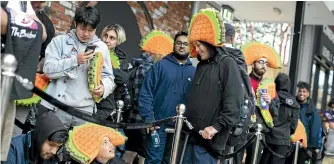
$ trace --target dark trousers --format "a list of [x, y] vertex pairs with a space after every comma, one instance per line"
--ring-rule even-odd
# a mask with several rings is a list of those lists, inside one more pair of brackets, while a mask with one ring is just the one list
[[[280, 158], [274, 155], [266, 148], [264, 148], [262, 156], [260, 162], [260, 164], [284, 164], [285, 162], [285, 158]], [[275, 153], [280, 154], [282, 155], [287, 153], [289, 149], [289, 146], [285, 145], [279, 145], [267, 144]]]
[[[306, 161], [311, 160], [311, 164], [316, 164], [317, 161], [315, 160], [310, 159], [305, 149], [300, 149], [298, 153], [298, 155], [297, 164], [305, 164]], [[294, 159], [294, 153], [296, 152], [293, 152], [287, 159], [286, 157], [285, 164], [292, 164]], [[312, 156], [315, 157], [316, 157], [316, 153], [315, 152], [311, 150], [312, 152]]]
[[[238, 155], [237, 153], [233, 159], [233, 163], [236, 164], [242, 164], [243, 156], [244, 158], [244, 152], [246, 151], [242, 151], [238, 153]], [[244, 145], [245, 144], [239, 144], [241, 145], [236, 145], [234, 151], [238, 150], [238, 149]]]
[[[298, 160], [297, 164], [305, 164], [306, 161], [311, 160], [311, 164], [316, 164], [316, 160], [309, 159], [311, 158], [307, 155], [307, 151], [305, 149], [301, 149], [300, 151], [299, 149]], [[316, 154], [315, 151], [310, 150], [312, 153], [312, 157], [316, 158]]]

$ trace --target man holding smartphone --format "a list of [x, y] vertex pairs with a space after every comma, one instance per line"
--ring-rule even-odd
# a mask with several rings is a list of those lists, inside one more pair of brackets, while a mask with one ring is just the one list
[[[96, 29], [100, 22], [100, 13], [93, 7], [90, 6], [86, 7], [81, 7], [77, 9], [74, 17], [75, 23], [75, 29], [72, 29], [68, 34], [56, 36], [50, 43], [46, 49], [45, 56], [44, 73], [51, 81], [46, 91], [49, 94], [56, 98], [60, 101], [79, 110], [80, 112], [91, 115], [96, 112], [96, 105], [92, 98], [92, 96], [102, 97], [104, 99], [111, 93], [112, 93], [115, 87], [114, 77], [110, 60], [109, 51], [107, 45], [104, 43], [95, 35]], [[104, 58], [104, 63], [102, 71], [102, 76], [101, 85], [97, 86], [92, 93], [89, 91], [88, 84], [88, 69], [89, 65], [88, 61], [93, 58], [96, 52], [101, 52]], [[85, 121], [75, 117], [63, 111], [59, 110], [54, 106], [43, 99], [38, 109], [39, 111], [38, 116], [42, 111], [53, 110], [67, 128], [83, 124]]]

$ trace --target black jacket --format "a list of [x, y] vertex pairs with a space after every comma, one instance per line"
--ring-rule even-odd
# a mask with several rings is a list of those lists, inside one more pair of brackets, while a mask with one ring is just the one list
[[[109, 160], [106, 164], [126, 164], [126, 162], [122, 159], [115, 156], [113, 159]], [[95, 160], [90, 164], [103, 164]]]
[[39, 19], [44, 25], [47, 33], [47, 37], [45, 41], [43, 42], [40, 55], [40, 60], [45, 57], [45, 51], [48, 45], [51, 41], [55, 35], [55, 29], [53, 24], [49, 17], [48, 17], [44, 11], [38, 11], [40, 12], [36, 12], [36, 15]]
[[[222, 60], [219, 59], [223, 56], [219, 54], [206, 61], [201, 61], [197, 66], [193, 81], [186, 102], [187, 109], [185, 115], [192, 125], [193, 125], [196, 132], [212, 125], [219, 132], [210, 140], [205, 140], [195, 132], [193, 138], [195, 141], [194, 143], [202, 146], [208, 149], [209, 152], [213, 152], [213, 155], [220, 154], [224, 150], [231, 127], [237, 122], [239, 115], [239, 109], [241, 106], [243, 99], [240, 74], [238, 67], [235, 61], [232, 57], [226, 57]], [[223, 89], [223, 93], [220, 89], [218, 75], [218, 69], [220, 69], [220, 74], [219, 74]], [[218, 66], [218, 62], [220, 62], [220, 68]]]
[[[116, 156], [112, 159], [110, 160], [105, 164], [126, 164], [126, 163], [123, 159], [119, 158]], [[93, 160], [91, 164], [103, 164], [97, 161], [98, 160]], [[80, 164], [80, 163], [74, 160], [71, 160], [70, 163], [73, 164]]]
[[117, 86], [114, 91], [114, 92], [110, 94], [107, 98], [103, 100], [99, 103], [97, 103], [97, 112], [94, 116], [98, 117], [99, 118], [105, 119], [109, 116], [112, 111], [112, 110], [116, 108], [116, 101], [118, 100], [122, 100], [124, 95], [123, 93], [124, 89], [123, 84], [127, 84], [129, 78], [128, 71], [128, 67], [129, 65], [126, 58], [126, 53], [116, 47], [115, 52], [120, 61], [120, 69], [117, 69], [113, 68], [113, 73], [115, 77], [114, 82], [115, 82]]
[[290, 145], [290, 137], [295, 131], [297, 126], [299, 115], [299, 109], [300, 107], [294, 96], [291, 95], [290, 90], [291, 86], [289, 77], [285, 74], [281, 73], [275, 78], [276, 90], [280, 101], [279, 104], [278, 116], [274, 116], [273, 118], [274, 122], [274, 127], [270, 129], [269, 133], [267, 134], [266, 135], [266, 142], [271, 144], [278, 145]]

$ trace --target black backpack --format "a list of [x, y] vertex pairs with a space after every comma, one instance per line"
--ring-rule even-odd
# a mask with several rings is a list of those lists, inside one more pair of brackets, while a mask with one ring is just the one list
[[[255, 114], [255, 97], [252, 91], [252, 88], [247, 70], [247, 66], [244, 60], [240, 60], [237, 58], [243, 58], [243, 56], [241, 52], [240, 52], [242, 56], [241, 56], [230, 51], [236, 51], [231, 48], [227, 47], [220, 47], [216, 49], [220, 55], [218, 61], [218, 66], [219, 68], [217, 74], [219, 81], [218, 83], [222, 92], [224, 91], [224, 89], [221, 82], [220, 73], [220, 62], [226, 57], [232, 57], [236, 62], [238, 66], [238, 68], [240, 72], [244, 94], [244, 99], [243, 104], [240, 104], [240, 110], [239, 119], [236, 125], [232, 127], [227, 144], [229, 146], [236, 146], [237, 144], [241, 144], [247, 141], [247, 135], [249, 131], [249, 128], [253, 126], [253, 124], [251, 120], [252, 115]], [[246, 106], [247, 108], [244, 107]]]
[[124, 113], [125, 121], [128, 122], [140, 122], [142, 121], [141, 118], [138, 117], [138, 101], [139, 100], [135, 99], [135, 83], [136, 73], [139, 67], [140, 66], [136, 66], [129, 69], [128, 74], [129, 72], [129, 78], [128, 82], [126, 86], [129, 97], [130, 96], [131, 104], [126, 111], [126, 113]]

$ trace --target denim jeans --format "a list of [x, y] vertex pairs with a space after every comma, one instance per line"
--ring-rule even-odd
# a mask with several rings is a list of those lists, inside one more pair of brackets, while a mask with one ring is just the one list
[[152, 138], [150, 134], [147, 137], [147, 144], [145, 148], [146, 152], [145, 164], [160, 164], [160, 163], [164, 164], [168, 164], [168, 161], [164, 161], [163, 158], [164, 153], [166, 144], [167, 137], [167, 133], [165, 133], [165, 129], [170, 126], [166, 125], [163, 125], [165, 126], [161, 126], [160, 129], [157, 130], [158, 136], [159, 134], [160, 143], [158, 147], [154, 147], [154, 142], [153, 144]]
[[204, 164], [202, 163], [209, 164], [216, 164], [218, 163], [218, 159], [214, 158], [205, 148], [197, 145], [192, 144], [188, 144], [186, 150], [183, 162], [183, 164]]

